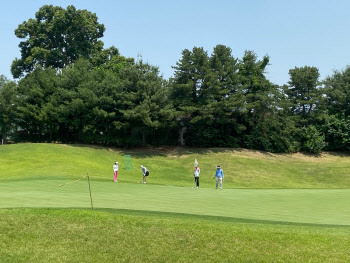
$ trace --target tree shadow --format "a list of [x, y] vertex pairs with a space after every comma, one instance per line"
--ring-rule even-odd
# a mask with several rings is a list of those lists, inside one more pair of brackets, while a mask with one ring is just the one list
[[306, 157], [315, 158], [320, 158], [324, 157], [325, 154], [335, 157], [342, 157], [340, 158], [350, 157], [350, 153], [342, 152], [327, 152], [315, 153], [301, 152], [297, 152], [300, 154]]
[[[71, 147], [84, 148], [90, 148], [96, 150], [104, 150], [115, 151], [119, 152], [123, 155], [130, 155], [135, 156], [141, 159], [143, 158], [158, 157], [164, 157], [169, 156], [180, 157], [188, 155], [198, 154], [202, 155], [222, 153], [244, 153], [257, 154], [263, 156], [272, 158], [276, 158], [282, 155], [295, 154], [293, 153], [275, 153], [259, 150], [240, 148], [222, 148], [218, 147], [210, 148], [190, 147], [186, 146], [142, 146], [123, 148], [112, 146], [108, 146], [89, 144], [63, 144]], [[323, 152], [319, 153], [297, 152], [303, 156], [313, 158], [322, 158], [325, 154], [340, 158], [350, 157], [350, 153], [342, 152]]]
[[[350, 228], [350, 225], [333, 224], [313, 223], [309, 223], [286, 221], [281, 221], [258, 219], [254, 219], [234, 217], [205, 215], [191, 214], [171, 212], [157, 211], [141, 210], [125, 209], [103, 208], [95, 208], [96, 211], [106, 212], [116, 214], [125, 214], [137, 216], [153, 216], [158, 218], [160, 217], [183, 218], [191, 218], [201, 220], [238, 223], [258, 224], [271, 225], [279, 225], [300, 226], [338, 228]], [[70, 209], [75, 209], [74, 207]], [[82, 208], [87, 210], [87, 208]]]

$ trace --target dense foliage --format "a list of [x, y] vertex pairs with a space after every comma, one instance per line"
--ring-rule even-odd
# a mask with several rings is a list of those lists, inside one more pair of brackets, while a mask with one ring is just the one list
[[276, 152], [293, 152], [301, 150], [317, 153], [323, 150], [350, 151], [349, 119], [350, 109], [350, 66], [343, 71], [338, 71], [321, 81], [317, 67], [297, 67], [289, 71], [290, 81], [282, 86], [275, 85], [265, 77], [270, 58], [266, 55], [260, 60], [253, 51], [246, 51], [242, 58], [233, 58], [231, 48], [218, 44], [211, 54], [199, 47], [183, 50], [181, 59], [175, 64], [173, 77], [166, 81], [159, 73], [158, 68], [142, 61], [122, 56], [116, 47], [104, 48], [99, 38], [103, 37], [104, 25], [97, 22], [97, 16], [86, 10], [77, 10], [72, 6], [66, 7], [43, 6], [36, 14], [36, 18], [22, 23], [14, 32], [20, 38], [26, 38], [19, 45], [22, 57], [13, 61], [12, 68], [13, 77], [20, 78], [16, 83], [1, 76], [0, 83], [0, 134], [3, 140], [43, 142], [47, 141], [92, 143], [121, 146], [170, 144], [207, 147], [241, 147]]
[[15, 31], [15, 35], [19, 38], [24, 39], [19, 45], [21, 52], [21, 58], [13, 61], [11, 68], [12, 73], [14, 77], [19, 77], [25, 73], [32, 72], [37, 65], [56, 68], [62, 68], [82, 57], [88, 58], [103, 48], [103, 42], [97, 39], [102, 38], [105, 27], [97, 22], [97, 16], [86, 10], [78, 10], [73, 6], [68, 6], [66, 10], [58, 6], [44, 5], [35, 15], [35, 19], [30, 19], [20, 24]]

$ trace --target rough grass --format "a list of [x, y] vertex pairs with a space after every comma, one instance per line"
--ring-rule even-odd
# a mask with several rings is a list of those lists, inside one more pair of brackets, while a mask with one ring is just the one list
[[341, 227], [306, 225], [289, 225], [230, 220], [219, 217], [205, 217], [186, 215], [115, 210], [94, 212], [90, 211], [78, 210], [26, 209], [0, 210], [0, 241], [2, 245], [0, 249], [0, 262], [348, 262], [350, 258], [349, 248], [350, 244], [350, 227]]

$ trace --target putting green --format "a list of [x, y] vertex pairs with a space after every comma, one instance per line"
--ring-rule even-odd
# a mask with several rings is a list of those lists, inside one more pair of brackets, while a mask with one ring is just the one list
[[[94, 208], [130, 209], [134, 210], [157, 211], [189, 214], [219, 216], [253, 220], [289, 222], [315, 224], [350, 225], [350, 189], [231, 189], [217, 190], [213, 188], [202, 188], [198, 189], [186, 187], [131, 183], [114, 183], [109, 180], [91, 178], [91, 185]], [[25, 207], [69, 207], [90, 208], [90, 199], [87, 180], [86, 178], [76, 182], [58, 187], [59, 184], [69, 183], [74, 180], [51, 178], [32, 179], [24, 180], [6, 180], [0, 181], [0, 208]]]

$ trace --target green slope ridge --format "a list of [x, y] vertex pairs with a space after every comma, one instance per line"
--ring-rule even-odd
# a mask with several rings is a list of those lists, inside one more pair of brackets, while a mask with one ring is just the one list
[[[212, 187], [216, 164], [221, 164], [225, 174], [225, 188], [350, 188], [350, 157], [346, 155], [327, 153], [317, 156], [298, 154], [275, 154], [237, 149], [190, 149], [173, 147], [154, 149], [123, 150], [110, 148], [79, 145], [45, 144], [18, 144], [0, 146], [0, 180], [7, 179], [17, 179], [22, 180], [29, 177], [48, 177], [52, 178], [63, 177], [73, 179], [88, 174], [92, 177], [102, 179], [111, 180], [113, 175], [112, 168], [114, 161], [119, 161], [120, 166], [119, 177], [120, 182], [135, 182], [140, 181], [142, 176], [140, 168], [141, 164], [147, 167], [151, 174], [149, 178], [152, 184], [187, 186], [192, 184], [194, 158], [198, 160], [201, 171], [200, 182], [202, 187]], [[123, 168], [123, 154], [131, 154], [134, 168], [131, 172]]]

